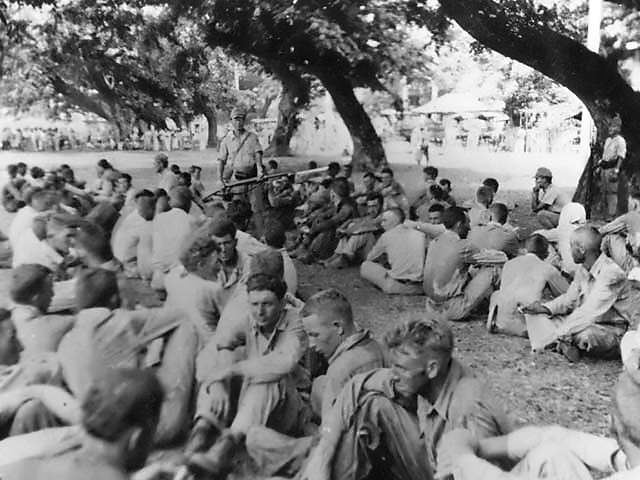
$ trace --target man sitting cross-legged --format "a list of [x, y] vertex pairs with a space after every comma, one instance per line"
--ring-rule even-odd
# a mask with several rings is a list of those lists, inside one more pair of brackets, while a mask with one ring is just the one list
[[629, 211], [611, 222], [601, 227], [599, 231], [604, 236], [603, 243], [603, 249], [625, 272], [629, 273], [632, 269], [637, 268], [640, 264], [637, 258], [640, 251], [640, 188], [633, 188], [628, 200]]
[[152, 273], [152, 250], [153, 220], [155, 215], [156, 199], [152, 191], [144, 189], [135, 194], [135, 210], [129, 213], [115, 228], [112, 243], [114, 255], [124, 266], [125, 272], [128, 277], [138, 277], [149, 280]]
[[[81, 430], [79, 434], [60, 435], [61, 442], [22, 460], [0, 467], [1, 478], [8, 480], [44, 480], [51, 479], [84, 480], [88, 478], [103, 480], [125, 480], [130, 478], [129, 474], [143, 466], [151, 449], [164, 397], [162, 386], [153, 373], [147, 370], [117, 368], [106, 372], [94, 380], [87, 390], [86, 396], [82, 399]], [[48, 431], [48, 435], [55, 436], [55, 431]]]
[[375, 244], [380, 228], [380, 223], [378, 219], [381, 211], [382, 203], [382, 195], [374, 193], [362, 198], [366, 200], [366, 211], [364, 216], [352, 220], [337, 230], [340, 239], [332, 257], [321, 263], [330, 268], [344, 268], [355, 263], [359, 260], [364, 260]]
[[[403, 211], [398, 208], [391, 208], [383, 213], [381, 223], [385, 231], [369, 253], [365, 262], [361, 265], [360, 272], [362, 278], [372, 283], [388, 294], [413, 295], [423, 294], [421, 284], [423, 273], [426, 245], [425, 234], [404, 225], [405, 217]], [[384, 254], [386, 254], [390, 269], [378, 263], [374, 263]]]
[[[217, 334], [217, 356], [213, 359], [208, 379], [201, 385], [201, 393], [206, 393], [201, 402], [208, 400], [208, 412], [200, 408], [201, 415], [206, 415], [211, 423], [223, 431], [213, 446], [206, 453], [195, 453], [188, 461], [190, 469], [195, 472], [222, 473], [229, 466], [232, 454], [243, 441], [248, 430], [253, 426], [269, 424], [282, 433], [296, 433], [304, 405], [295, 388], [292, 375], [307, 347], [307, 340], [298, 310], [285, 305], [286, 284], [280, 279], [263, 274], [254, 274], [247, 280], [247, 288], [250, 312], [250, 321], [234, 325], [222, 334]], [[233, 418], [228, 417], [231, 411], [237, 412]], [[240, 392], [236, 389], [241, 382]], [[238, 406], [231, 410], [231, 404]]]
[[323, 421], [320, 440], [305, 469], [302, 478], [308, 480], [383, 478], [390, 479], [434, 479], [437, 460], [436, 452], [443, 434], [458, 427], [467, 428], [481, 438], [507, 433], [511, 428], [498, 400], [487, 388], [487, 384], [453, 357], [453, 335], [446, 324], [429, 320], [411, 320], [392, 330], [385, 339], [390, 352], [391, 369], [377, 369], [356, 376], [345, 385], [329, 414]]
[[506, 226], [508, 219], [508, 210], [505, 204], [499, 203], [494, 203], [489, 208], [489, 221], [486, 225], [472, 226], [469, 236], [470, 243], [479, 250], [494, 250], [504, 252], [509, 258], [513, 258], [518, 254], [519, 248], [519, 241], [516, 232], [510, 227]]
[[182, 435], [188, 420], [194, 380], [197, 335], [191, 323], [184, 320], [184, 312], [172, 308], [126, 310], [121, 308], [121, 298], [116, 273], [98, 268], [89, 268], [78, 275], [76, 285], [77, 318], [73, 329], [68, 332], [62, 340], [58, 349], [58, 353], [66, 385], [76, 398], [84, 398], [92, 381], [115, 367], [152, 368], [157, 374], [167, 394], [163, 407], [155, 440], [159, 445], [173, 442]]
[[571, 237], [571, 249], [574, 260], [580, 267], [566, 293], [549, 302], [543, 303], [539, 301], [526, 306], [523, 312], [537, 316], [527, 319], [530, 339], [535, 336], [538, 349], [556, 343], [561, 351], [570, 361], [576, 361], [582, 351], [590, 355], [610, 357], [618, 354], [620, 339], [627, 329], [633, 314], [637, 309], [638, 295], [629, 290], [625, 272], [610, 258], [601, 252], [602, 237], [594, 227], [584, 226], [574, 231]]
[[[446, 231], [437, 237], [430, 243], [424, 267], [424, 291], [427, 296], [426, 308], [428, 314], [438, 318], [456, 321], [468, 320], [471, 313], [485, 300], [489, 298], [499, 278], [496, 268], [491, 265], [483, 266], [484, 261], [478, 257], [479, 251], [466, 239], [469, 232], [469, 220], [464, 210], [459, 207], [452, 207], [444, 211], [443, 222]], [[477, 266], [476, 270], [471, 270], [470, 266]]]
[[[310, 346], [324, 355], [329, 364], [326, 374], [319, 376], [314, 380], [311, 395], [311, 405], [317, 421], [326, 418], [345, 384], [356, 375], [386, 366], [385, 352], [380, 344], [365, 330], [360, 330], [354, 321], [351, 305], [345, 296], [335, 289], [329, 289], [317, 293], [308, 299], [302, 311], [304, 327], [309, 339]], [[311, 436], [294, 438], [281, 434], [263, 426], [251, 428], [247, 435], [247, 447], [250, 454], [259, 466], [262, 474], [271, 475], [297, 472], [310, 450], [315, 437]]]
[[502, 270], [500, 289], [492, 294], [487, 325], [489, 332], [494, 333], [501, 333], [518, 336], [527, 336], [527, 329], [525, 317], [520, 308], [542, 299], [547, 289], [555, 296], [565, 293], [569, 286], [567, 281], [556, 268], [544, 260], [548, 257], [549, 248], [548, 241], [542, 235], [534, 234], [526, 242], [527, 254], [519, 256], [508, 261], [504, 266]]

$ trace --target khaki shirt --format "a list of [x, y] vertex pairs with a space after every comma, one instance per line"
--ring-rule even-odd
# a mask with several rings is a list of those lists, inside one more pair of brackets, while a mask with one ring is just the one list
[[487, 225], [477, 226], [471, 229], [469, 236], [470, 243], [475, 247], [481, 250], [485, 249], [502, 251], [510, 258], [514, 257], [518, 254], [519, 246], [519, 241], [517, 235], [514, 230], [503, 225], [490, 221]]
[[424, 234], [403, 224], [401, 224], [382, 234], [367, 257], [367, 261], [373, 261], [385, 254], [391, 267], [389, 275], [395, 280], [418, 282], [422, 281], [426, 247], [426, 239]]
[[539, 194], [539, 200], [541, 204], [549, 206], [549, 211], [560, 214], [562, 208], [570, 202], [568, 195], [562, 192], [554, 185], [550, 185], [544, 190], [540, 189]]
[[243, 132], [240, 136], [236, 136], [232, 130], [225, 136], [220, 145], [218, 159], [222, 163], [233, 172], [240, 172], [244, 174], [250, 174], [256, 165], [256, 161], [255, 154], [259, 152], [262, 153], [263, 149], [256, 134], [248, 131]]

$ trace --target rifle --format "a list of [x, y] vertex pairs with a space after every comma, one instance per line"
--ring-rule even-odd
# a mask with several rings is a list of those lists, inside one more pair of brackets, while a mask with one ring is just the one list
[[250, 186], [261, 184], [278, 178], [281, 178], [295, 175], [295, 172], [283, 172], [274, 174], [264, 175], [260, 177], [253, 177], [231, 183], [225, 184], [220, 189], [209, 194], [203, 197], [202, 201], [206, 203], [212, 200], [215, 196], [224, 198], [230, 196], [232, 193], [234, 188]]
[[315, 169], [303, 170], [296, 172], [292, 171], [272, 174], [249, 178], [224, 185], [220, 189], [205, 196], [202, 199], [205, 204], [210, 201], [215, 197], [228, 198], [232, 193], [234, 188], [240, 187], [244, 187], [261, 184], [278, 178], [290, 177], [294, 183], [303, 183], [326, 173], [328, 167], [321, 167]]

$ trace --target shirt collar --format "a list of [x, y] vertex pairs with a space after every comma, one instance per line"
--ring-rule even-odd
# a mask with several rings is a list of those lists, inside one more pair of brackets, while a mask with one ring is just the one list
[[331, 356], [328, 361], [329, 364], [333, 363], [339, 356], [353, 348], [362, 341], [369, 338], [369, 330], [365, 330], [356, 333], [348, 337], [339, 345], [335, 351]]
[[448, 419], [448, 410], [456, 387], [464, 372], [461, 364], [456, 359], [452, 359], [449, 370], [441, 391], [438, 397], [433, 405], [425, 398], [421, 396], [418, 397], [418, 408], [428, 415], [432, 414], [435, 410], [443, 419]]

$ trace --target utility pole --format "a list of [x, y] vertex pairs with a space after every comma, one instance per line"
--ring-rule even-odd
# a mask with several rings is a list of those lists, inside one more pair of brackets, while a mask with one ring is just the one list
[[[598, 53], [600, 45], [600, 35], [603, 12], [603, 0], [589, 0], [588, 23], [587, 44], [587, 48], [593, 52]], [[583, 105], [582, 114], [580, 141], [580, 149], [587, 157], [590, 153], [591, 139], [592, 141], [593, 120], [587, 108]]]

